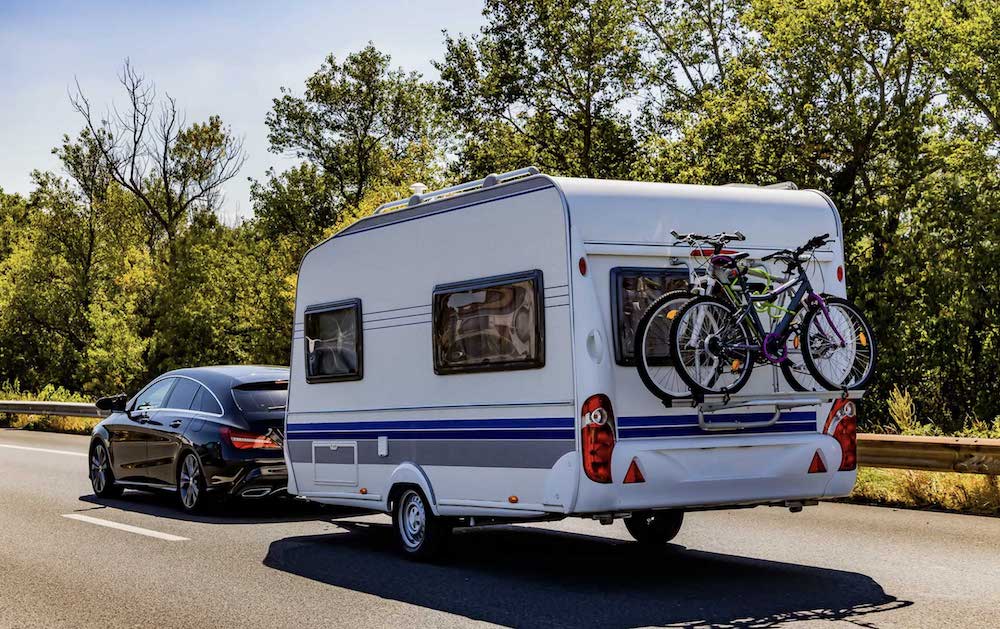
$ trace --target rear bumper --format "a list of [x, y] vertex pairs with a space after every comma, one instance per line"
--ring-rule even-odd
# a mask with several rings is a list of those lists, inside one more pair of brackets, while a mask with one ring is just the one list
[[214, 492], [225, 493], [231, 496], [245, 498], [262, 498], [286, 494], [288, 478], [286, 464], [282, 458], [270, 459], [271, 458], [231, 462], [209, 471], [209, 489]]
[[[574, 511], [580, 513], [641, 510], [645, 509], [749, 505], [844, 496], [850, 493], [856, 478], [856, 471], [837, 472], [841, 457], [840, 444], [827, 434], [743, 435], [656, 439], [622, 439], [615, 444], [612, 462], [612, 484], [597, 484], [583, 477]], [[635, 460], [646, 482], [623, 484], [628, 468]], [[827, 471], [820, 473], [807, 473], [815, 452], [819, 452]]]

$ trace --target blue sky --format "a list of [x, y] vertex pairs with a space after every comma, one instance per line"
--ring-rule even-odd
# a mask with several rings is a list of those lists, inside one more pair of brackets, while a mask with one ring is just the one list
[[393, 65], [437, 77], [429, 61], [443, 55], [442, 31], [472, 33], [481, 25], [481, 0], [424, 0], [223, 2], [178, 0], [172, 2], [91, 0], [86, 2], [0, 0], [0, 188], [7, 192], [29, 192], [31, 169], [60, 170], [51, 152], [64, 133], [76, 134], [83, 124], [71, 107], [66, 93], [76, 78], [93, 104], [102, 106], [123, 97], [116, 77], [125, 56], [156, 85], [158, 91], [175, 97], [191, 122], [217, 114], [244, 138], [249, 159], [241, 174], [227, 185], [223, 217], [228, 221], [251, 214], [248, 177], [262, 178], [268, 166], [285, 167], [294, 161], [268, 152], [264, 118], [281, 85], [300, 92], [304, 79], [316, 70], [329, 52], [341, 58], [371, 42], [392, 56]]

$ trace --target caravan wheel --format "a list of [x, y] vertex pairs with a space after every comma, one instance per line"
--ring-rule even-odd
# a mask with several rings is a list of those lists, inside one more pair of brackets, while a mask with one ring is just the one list
[[405, 556], [421, 560], [432, 559], [440, 554], [451, 531], [451, 526], [446, 520], [434, 515], [427, 500], [419, 490], [414, 488], [406, 488], [393, 505], [393, 525], [399, 547]]
[[656, 545], [665, 544], [673, 539], [678, 534], [683, 522], [684, 512], [679, 510], [637, 512], [625, 520], [625, 526], [632, 537], [641, 544]]

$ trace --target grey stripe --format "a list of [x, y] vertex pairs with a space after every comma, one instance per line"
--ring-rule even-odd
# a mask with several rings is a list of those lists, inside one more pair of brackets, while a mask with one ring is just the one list
[[[562, 455], [575, 450], [575, 442], [571, 440], [430, 440], [388, 439], [388, 457], [378, 457], [376, 440], [358, 440], [358, 464], [386, 464], [396, 465], [407, 461], [426, 466], [454, 466], [550, 469]], [[311, 441], [288, 441], [289, 457], [293, 463], [311, 463], [312, 459]], [[353, 463], [351, 458], [342, 462]], [[317, 457], [322, 450], [316, 449]], [[350, 449], [340, 448], [349, 453]]]

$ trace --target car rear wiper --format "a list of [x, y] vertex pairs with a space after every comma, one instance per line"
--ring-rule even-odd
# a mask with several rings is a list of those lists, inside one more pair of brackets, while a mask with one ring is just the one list
[[268, 412], [269, 411], [284, 410], [286, 409], [286, 405], [278, 405], [276, 406], [271, 406], [267, 407]]

